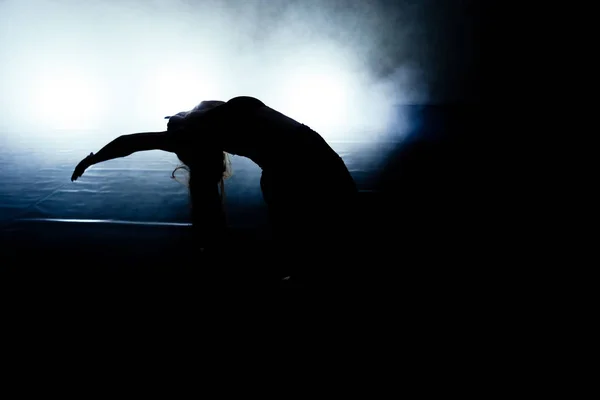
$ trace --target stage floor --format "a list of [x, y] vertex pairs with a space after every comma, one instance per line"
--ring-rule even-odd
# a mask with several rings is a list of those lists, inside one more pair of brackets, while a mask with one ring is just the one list
[[[175, 270], [192, 280], [206, 277], [204, 262], [227, 272], [218, 276], [253, 284], [264, 281], [273, 282], [273, 271], [261, 269], [260, 261], [272, 250], [266, 211], [259, 185], [260, 169], [246, 158], [233, 157], [234, 176], [227, 182], [227, 212], [231, 238], [227, 253], [218, 261], [190, 260], [190, 253], [195, 247], [190, 239], [188, 197], [186, 188], [169, 177], [178, 162], [174, 156], [158, 152], [139, 153], [93, 167], [77, 182], [69, 182], [74, 165], [91, 149], [60, 139], [42, 144], [29, 140], [25, 132], [17, 143], [15, 133], [3, 133], [0, 152], [0, 241], [3, 269], [19, 270], [74, 271], [85, 275], [87, 271], [104, 271], [107, 277], [134, 276]], [[472, 189], [472, 155], [473, 111], [462, 107], [404, 107], [402, 130], [374, 134], [370, 142], [340, 141], [330, 143], [345, 161], [360, 190], [360, 203], [354, 215], [357, 237], [350, 252], [356, 255], [352, 269], [362, 269], [382, 283], [417, 275], [423, 276], [436, 269], [443, 270], [451, 252], [469, 245], [463, 230], [470, 230], [471, 212], [479, 200]], [[87, 143], [104, 143], [90, 132]], [[429, 265], [418, 272], [415, 266]], [[279, 287], [282, 276], [274, 280]], [[305, 240], [310, 247], [310, 236]]]

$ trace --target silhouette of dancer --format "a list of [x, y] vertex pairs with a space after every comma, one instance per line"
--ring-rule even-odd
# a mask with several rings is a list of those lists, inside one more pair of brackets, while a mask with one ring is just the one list
[[331, 276], [344, 268], [339, 257], [348, 252], [349, 233], [353, 223], [352, 214], [357, 191], [355, 183], [342, 159], [317, 132], [251, 97], [237, 97], [227, 101], [204, 101], [189, 112], [181, 112], [168, 118], [167, 131], [139, 133], [119, 136], [96, 153], [92, 153], [77, 165], [71, 179], [76, 181], [90, 165], [146, 150], [161, 150], [175, 153], [190, 171], [189, 187], [192, 206], [192, 224], [199, 228], [198, 236], [205, 246], [218, 247], [225, 229], [225, 223], [218, 186], [225, 172], [225, 153], [247, 157], [257, 164], [262, 170], [260, 185], [267, 207], [276, 245], [271, 260], [290, 270], [294, 278], [302, 280]]

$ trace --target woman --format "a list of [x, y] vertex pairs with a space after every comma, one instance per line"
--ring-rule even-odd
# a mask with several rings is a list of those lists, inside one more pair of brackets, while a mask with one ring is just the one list
[[167, 131], [123, 135], [111, 142], [95, 154], [91, 154], [78, 164], [71, 179], [76, 180], [91, 165], [144, 150], [162, 150], [175, 153], [190, 171], [190, 187], [193, 225], [201, 227], [201, 240], [216, 247], [221, 240], [225, 225], [217, 185], [225, 173], [224, 161], [225, 153], [247, 157], [261, 167], [262, 173], [260, 184], [268, 210], [277, 245], [275, 254], [280, 262], [298, 267], [293, 269], [298, 277], [313, 267], [321, 275], [323, 266], [316, 266], [328, 255], [340, 255], [348, 238], [350, 216], [357, 191], [355, 184], [343, 161], [318, 133], [251, 97], [237, 97], [227, 101], [206, 101], [188, 112], [181, 112], [169, 119]]

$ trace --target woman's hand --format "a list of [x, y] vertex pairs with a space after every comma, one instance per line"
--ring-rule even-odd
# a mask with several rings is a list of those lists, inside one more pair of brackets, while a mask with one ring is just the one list
[[91, 158], [94, 154], [93, 152], [92, 152], [77, 165], [72, 175], [71, 180], [72, 181], [74, 181], [81, 176], [88, 167], [92, 165]]

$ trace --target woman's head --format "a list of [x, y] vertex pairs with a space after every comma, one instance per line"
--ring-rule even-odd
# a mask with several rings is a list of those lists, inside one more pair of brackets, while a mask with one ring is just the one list
[[[212, 151], [200, 151], [196, 156], [189, 160], [184, 157], [180, 157], [181, 165], [175, 168], [172, 174], [172, 178], [185, 185], [189, 186], [190, 175], [192, 171], [197, 181], [218, 183], [227, 179], [233, 175], [231, 160], [228, 153], [218, 150]], [[182, 179], [179, 170], [183, 170], [187, 171], [187, 176]]]
[[[173, 171], [173, 178], [177, 179], [175, 176], [176, 171], [180, 169], [186, 169], [190, 175], [194, 170], [195, 181], [213, 182], [217, 183], [225, 179], [229, 178], [232, 174], [231, 162], [228, 154], [217, 148], [214, 144], [208, 141], [199, 141], [197, 146], [192, 145], [188, 148], [177, 153], [180, 160], [183, 164]], [[168, 131], [180, 131], [186, 135], [195, 135], [195, 132], [185, 132], [186, 128], [185, 124], [187, 116], [191, 113], [198, 115], [220, 105], [224, 104], [224, 101], [211, 100], [202, 102], [189, 111], [183, 111], [169, 117], [168, 127]], [[189, 185], [189, 176], [186, 184]]]
[[[204, 101], [190, 111], [180, 112], [169, 118], [168, 129], [175, 141], [179, 142], [180, 146], [176, 153], [182, 164], [173, 171], [172, 177], [185, 185], [189, 188], [192, 222], [202, 240], [209, 243], [211, 237], [220, 235], [225, 228], [224, 189], [224, 180], [232, 175], [231, 164], [229, 157], [211, 138], [210, 134], [205, 135], [205, 141], [202, 136], [202, 124], [193, 124], [193, 126], [186, 126], [188, 116], [192, 113], [201, 119], [202, 113], [224, 103], [220, 101]], [[187, 171], [186, 176], [182, 181], [175, 176], [180, 169]], [[218, 187], [220, 182], [220, 194]]]
[[167, 124], [167, 129], [171, 131], [179, 129], [183, 129], [185, 124], [185, 119], [188, 115], [192, 113], [199, 114], [205, 111], [207, 111], [220, 105], [225, 104], [225, 102], [216, 100], [211, 100], [207, 101], [203, 101], [197, 105], [192, 109], [188, 111], [182, 111], [172, 116], [168, 116], [164, 118], [169, 120]]

